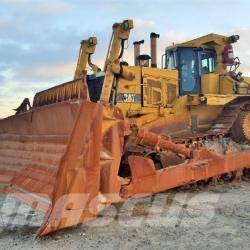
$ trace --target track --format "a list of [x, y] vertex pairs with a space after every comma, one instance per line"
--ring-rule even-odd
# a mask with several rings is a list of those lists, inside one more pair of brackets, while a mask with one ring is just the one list
[[[223, 154], [228, 154], [243, 151], [250, 148], [249, 140], [248, 135], [250, 127], [249, 120], [250, 102], [249, 98], [239, 98], [225, 106], [222, 111], [215, 123], [213, 125], [210, 130], [203, 132], [188, 135], [181, 138], [179, 137], [174, 138], [173, 141], [177, 143], [184, 143], [188, 146], [191, 147], [195, 145], [195, 147], [204, 146], [208, 149], [212, 151], [218, 151]], [[232, 181], [235, 179], [239, 180], [241, 179], [245, 180], [250, 178], [250, 170], [249, 168], [242, 171], [232, 172], [213, 178], [199, 182], [198, 184], [210, 184], [211, 182], [218, 183], [223, 183], [226, 181]]]
[[[249, 112], [250, 100], [249, 100], [245, 98], [239, 98], [225, 106], [222, 111], [218, 118], [211, 128], [207, 131], [203, 132], [199, 132], [187, 134], [183, 136], [177, 136], [172, 138], [172, 140], [176, 143], [183, 143], [188, 144], [196, 141], [205, 140], [218, 137], [223, 137], [229, 135], [233, 132], [232, 129], [238, 130], [240, 127], [234, 125], [237, 121], [237, 119], [241, 112], [245, 111]], [[241, 141], [240, 138], [237, 140], [239, 138], [235, 138], [237, 142]]]

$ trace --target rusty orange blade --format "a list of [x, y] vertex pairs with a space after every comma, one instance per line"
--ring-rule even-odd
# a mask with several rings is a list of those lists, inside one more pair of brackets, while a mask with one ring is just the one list
[[41, 107], [29, 112], [4, 119], [0, 123], [0, 192], [10, 193], [35, 209], [46, 212], [46, 219], [39, 231], [39, 235], [43, 235], [59, 229], [78, 224], [95, 216], [95, 199], [99, 193], [100, 173], [100, 157], [101, 137], [102, 109], [101, 105], [85, 101], [80, 102], [64, 102], [47, 106]]

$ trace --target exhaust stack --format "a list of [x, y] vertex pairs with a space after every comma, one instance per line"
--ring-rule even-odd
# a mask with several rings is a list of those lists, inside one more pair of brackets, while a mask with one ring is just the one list
[[157, 38], [161, 37], [160, 36], [160, 35], [153, 32], [150, 34], [151, 44], [151, 67], [156, 68], [157, 68]]
[[139, 40], [141, 41], [136, 41], [132, 44], [134, 44], [134, 62], [135, 66], [139, 66], [139, 63], [138, 56], [140, 56], [140, 45], [143, 44], [144, 44], [144, 40]]

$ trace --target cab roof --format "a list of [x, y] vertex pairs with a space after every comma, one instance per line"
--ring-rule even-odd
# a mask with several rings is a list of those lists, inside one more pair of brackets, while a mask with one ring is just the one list
[[231, 37], [229, 37], [213, 33], [209, 34], [186, 42], [175, 44], [171, 45], [173, 46], [168, 46], [166, 49], [168, 50], [180, 47], [200, 47], [209, 48], [213, 47], [217, 45], [219, 46], [223, 46], [227, 44], [231, 43]]

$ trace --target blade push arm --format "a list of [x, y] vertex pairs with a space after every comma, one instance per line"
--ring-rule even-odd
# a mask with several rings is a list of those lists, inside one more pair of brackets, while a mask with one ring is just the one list
[[130, 78], [131, 77], [129, 73], [120, 65], [120, 60], [122, 57], [124, 49], [124, 45], [125, 41], [129, 38], [130, 31], [133, 27], [133, 21], [131, 20], [126, 20], [121, 23], [115, 23], [113, 26], [113, 31], [105, 63], [104, 68], [105, 73], [106, 71], [101, 97], [101, 101], [105, 102], [109, 102], [112, 90], [112, 87], [114, 83], [115, 79], [115, 74], [121, 75], [126, 78]]
[[83, 74], [85, 74], [87, 65], [88, 63], [94, 73], [100, 71], [100, 68], [96, 65], [91, 62], [91, 56], [95, 51], [95, 50], [97, 43], [97, 38], [95, 37], [91, 37], [87, 40], [82, 40], [81, 43], [78, 60], [75, 72], [74, 79], [78, 79], [82, 77]]

